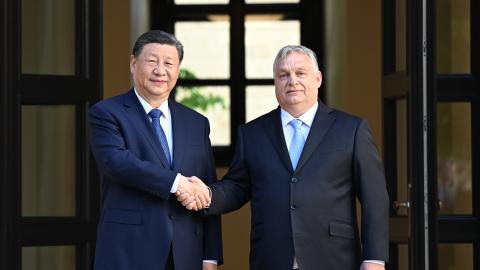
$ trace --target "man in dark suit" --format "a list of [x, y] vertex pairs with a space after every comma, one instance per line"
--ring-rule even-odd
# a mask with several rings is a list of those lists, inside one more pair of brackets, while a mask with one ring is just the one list
[[222, 262], [220, 219], [217, 215], [204, 219], [196, 213], [188, 211], [176, 200], [175, 192], [189, 194], [200, 203], [208, 204], [209, 196], [206, 186], [192, 184], [185, 176], [198, 175], [208, 184], [216, 180], [215, 167], [209, 137], [209, 124], [206, 118], [168, 98], [177, 81], [181, 62], [183, 58], [183, 46], [173, 35], [159, 30], [154, 30], [141, 35], [135, 43], [130, 60], [130, 67], [134, 83], [134, 88], [124, 94], [97, 103], [89, 110], [90, 136], [91, 147], [102, 176], [102, 210], [98, 228], [95, 262], [95, 270], [130, 270], [134, 269], [149, 270], [173, 269], [177, 270], [214, 269]]
[[[383, 168], [366, 121], [343, 112], [330, 108], [318, 101], [318, 92], [322, 79], [314, 52], [303, 46], [286, 46], [279, 51], [274, 63], [274, 76], [276, 96], [280, 107], [246, 124], [239, 127], [235, 154], [229, 170], [224, 179], [211, 185], [212, 199], [206, 214], [223, 214], [238, 209], [250, 200], [252, 213], [251, 224], [251, 239], [250, 268], [256, 270], [285, 270], [289, 269], [312, 270], [327, 269], [332, 270], [383, 269], [388, 257], [388, 198]], [[356, 197], [361, 202], [361, 236], [359, 235], [356, 214]], [[179, 200], [189, 208], [198, 208], [192, 199], [180, 195]]]

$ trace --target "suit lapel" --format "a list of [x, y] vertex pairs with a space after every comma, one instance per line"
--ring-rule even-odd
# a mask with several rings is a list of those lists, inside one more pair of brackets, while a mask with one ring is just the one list
[[169, 168], [168, 162], [163, 152], [162, 147], [150, 122], [148, 117], [145, 112], [133, 89], [124, 95], [124, 106], [127, 112], [127, 114], [131, 119], [135, 129], [140, 131], [144, 136], [150, 144], [152, 149], [156, 153], [162, 164], [165, 168]]
[[172, 127], [173, 147], [173, 151], [172, 168], [176, 171], [180, 170], [184, 154], [185, 148], [187, 144], [187, 133], [188, 129], [185, 125], [187, 122], [183, 115], [179, 109], [179, 105], [175, 101], [169, 100], [169, 106], [171, 114], [172, 120]]
[[332, 109], [326, 106], [319, 101], [318, 103], [319, 105], [313, 121], [299, 161], [296, 170], [297, 171], [301, 169], [309, 159], [315, 150], [319, 145], [328, 131], [335, 119], [334, 117], [328, 114]]
[[293, 173], [293, 169], [288, 152], [283, 131], [280, 114], [280, 106], [277, 109], [269, 113], [269, 117], [265, 119], [264, 123], [265, 129], [275, 150], [284, 164], [285, 167], [288, 168], [291, 173]]

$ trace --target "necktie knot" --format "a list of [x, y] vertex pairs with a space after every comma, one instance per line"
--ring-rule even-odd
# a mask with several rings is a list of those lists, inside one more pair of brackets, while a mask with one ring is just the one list
[[153, 109], [147, 114], [153, 119], [159, 119], [162, 114], [162, 111], [158, 109]]
[[301, 127], [303, 123], [301, 120], [297, 119], [294, 119], [289, 122], [289, 123], [294, 129], [295, 130], [299, 130]]

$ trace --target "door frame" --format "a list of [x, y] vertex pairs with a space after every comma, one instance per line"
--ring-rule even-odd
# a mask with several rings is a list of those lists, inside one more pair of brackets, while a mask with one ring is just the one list
[[[90, 105], [101, 99], [103, 90], [102, 29], [102, 1], [84, 0], [74, 0], [75, 58], [75, 72], [71, 75], [63, 75], [23, 74], [21, 61], [22, 11], [22, 1], [10, 0], [0, 0], [1, 13], [0, 28], [1, 43], [0, 82], [0, 161], [1, 165], [0, 192], [0, 269], [21, 269], [22, 257], [22, 247], [69, 245], [76, 246], [76, 269], [89, 269], [93, 256], [100, 201], [99, 178], [87, 141], [87, 110]], [[22, 216], [22, 191], [21, 187], [22, 177], [21, 137], [22, 105], [62, 105], [64, 104], [74, 106], [76, 111], [74, 116], [76, 133], [75, 146], [75, 184], [76, 206], [75, 215], [70, 217], [52, 216], [40, 216], [30, 217]]]

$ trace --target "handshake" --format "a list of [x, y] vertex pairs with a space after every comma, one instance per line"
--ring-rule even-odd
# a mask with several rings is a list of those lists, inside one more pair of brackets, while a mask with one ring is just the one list
[[211, 200], [211, 193], [210, 188], [203, 183], [203, 181], [195, 176], [190, 177], [180, 176], [179, 183], [175, 194], [179, 202], [189, 210], [197, 211], [209, 207]]

